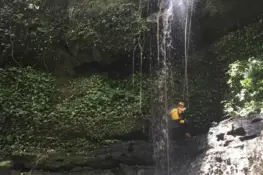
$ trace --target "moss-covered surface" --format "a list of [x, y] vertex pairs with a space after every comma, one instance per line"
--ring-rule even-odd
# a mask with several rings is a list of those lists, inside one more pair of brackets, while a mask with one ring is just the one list
[[0, 164], [0, 168], [10, 168], [12, 165], [12, 161], [1, 161]]
[[226, 74], [226, 78], [229, 89], [226, 94], [224, 104], [224, 109], [231, 114], [236, 115], [244, 116], [253, 111], [259, 109], [263, 107], [262, 93], [263, 86], [262, 82], [263, 78], [262, 65], [263, 57], [262, 59], [263, 51], [262, 43], [263, 41], [263, 31], [262, 33], [263, 25], [261, 22], [259, 22], [250, 25], [239, 31], [234, 32], [224, 37], [217, 43], [211, 49], [218, 54], [217, 59], [218, 59], [225, 63]]
[[[120, 164], [129, 165], [153, 165], [154, 161], [151, 157], [153, 153], [153, 148], [152, 150], [151, 144], [144, 141], [132, 141], [133, 145], [129, 142], [123, 142], [119, 144], [114, 144], [107, 146], [102, 147], [98, 149], [91, 151], [89, 150], [81, 152], [75, 152], [67, 153], [63, 151], [51, 150], [42, 150], [30, 152], [30, 150], [26, 151], [15, 151], [11, 154], [6, 157], [6, 161], [2, 162], [3, 166], [8, 169], [9, 168], [22, 171], [36, 170], [50, 172], [76, 171], [80, 171], [100, 169], [111, 169], [118, 168]], [[129, 151], [132, 146], [133, 151]]]
[[[190, 60], [190, 64], [189, 73], [190, 81], [189, 85], [190, 89], [190, 103], [191, 109], [189, 112], [192, 116], [192, 120], [201, 125], [210, 121], [219, 120], [222, 116], [223, 109], [224, 111], [237, 115], [245, 115], [257, 108], [262, 108], [262, 101], [260, 98], [262, 95], [262, 87], [261, 83], [262, 79], [262, 75], [261, 66], [263, 50], [262, 44], [263, 40], [263, 24], [259, 22], [250, 25], [240, 30], [227, 34], [218, 41], [201, 51], [192, 56]], [[243, 91], [247, 91], [246, 96], [240, 101], [240, 96]], [[257, 64], [252, 64], [253, 60]], [[232, 73], [236, 70], [237, 74]]]
[[[252, 23], [257, 21], [262, 14], [263, 11], [261, 7], [263, 4], [262, 0], [255, 0], [253, 4], [249, 1], [245, 1], [233, 0], [229, 1], [211, 0], [204, 0], [202, 1], [198, 1], [200, 11], [197, 11], [196, 17], [200, 23], [201, 28], [203, 28], [203, 32], [199, 34], [202, 35], [202, 40], [210, 44], [217, 41], [229, 32], [232, 32], [242, 28]], [[252, 8], [254, 10], [248, 10]]]
[[103, 51], [108, 51], [112, 54], [120, 52], [124, 50], [127, 51], [132, 51], [136, 45], [136, 40], [140, 33], [147, 30], [145, 22], [141, 17], [141, 9], [143, 4], [140, 4], [139, 1], [115, 0], [93, 0], [77, 3], [75, 7], [77, 10], [74, 15], [72, 19], [73, 25], [69, 26], [72, 28], [68, 32], [69, 41], [73, 41], [73, 46], [78, 38], [87, 48], [88, 46], [91, 50], [95, 45], [97, 49]]
[[147, 120], [146, 115], [148, 111], [148, 97], [145, 91], [147, 84], [144, 78], [142, 95], [140, 95], [140, 78], [136, 76], [133, 83], [132, 78], [123, 80], [113, 80], [101, 75], [95, 75], [74, 79], [62, 87], [56, 87], [56, 78], [49, 74], [43, 73], [30, 68], [10, 68], [1, 70], [0, 75], [0, 97], [1, 105], [0, 112], [2, 119], [3, 125], [1, 125], [1, 144], [4, 148], [3, 153], [21, 150], [30, 151], [47, 150], [51, 149], [69, 152], [79, 152], [91, 149], [101, 145], [112, 143], [118, 141], [114, 138], [136, 131], [142, 131], [143, 126]]
[[223, 65], [216, 59], [215, 60], [216, 55], [212, 52], [204, 50], [191, 57], [189, 61], [189, 69], [188, 73], [189, 81], [189, 109], [186, 113], [186, 116], [191, 123], [196, 127], [201, 129], [202, 128], [208, 128], [212, 121], [217, 121], [223, 115], [221, 109], [223, 108], [221, 104], [221, 100], [223, 100], [224, 90], [225, 86], [225, 82], [223, 81], [224, 77]]
[[[137, 40], [143, 32], [148, 31], [145, 21], [141, 15], [142, 4], [138, 1], [120, 0], [113, 0], [65, 1], [51, 1], [44, 3], [40, 1], [10, 1], [4, 0], [0, 13], [2, 17], [0, 23], [0, 35], [3, 36], [1, 47], [1, 53], [0, 62], [1, 66], [5, 64], [22, 65], [29, 65], [44, 69], [55, 70], [67, 60], [73, 67], [88, 62], [96, 61], [105, 64], [111, 63], [117, 59], [125, 59], [126, 57], [117, 56], [123, 53], [132, 52], [137, 44]], [[12, 49], [10, 39], [10, 34], [16, 42], [14, 44], [15, 49]], [[12, 51], [14, 59], [9, 59]]]
[[233, 61], [245, 59], [248, 60], [248, 58], [253, 56], [255, 57], [262, 54], [263, 52], [262, 42], [263, 38], [263, 30], [262, 32], [263, 24], [260, 22], [258, 22], [245, 27], [241, 30], [240, 30], [230, 33], [222, 38], [217, 42], [211, 46], [210, 50], [217, 54], [217, 59], [226, 61], [229, 63], [233, 62]]

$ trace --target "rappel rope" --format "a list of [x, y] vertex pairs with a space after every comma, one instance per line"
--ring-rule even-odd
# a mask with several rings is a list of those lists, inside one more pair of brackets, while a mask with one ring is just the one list
[[[185, 27], [185, 37], [184, 35], [185, 43], [185, 55], [184, 66], [185, 64], [184, 71], [184, 83], [183, 94], [183, 98], [184, 102], [186, 99], [187, 103], [189, 109], [189, 97], [188, 80], [188, 71], [187, 73], [188, 67], [188, 54], [190, 42], [191, 26], [191, 20], [193, 9], [193, 0], [191, 0], [190, 9], [188, 9], [189, 11], [188, 10], [186, 14]], [[189, 14], [190, 12], [190, 16]]]

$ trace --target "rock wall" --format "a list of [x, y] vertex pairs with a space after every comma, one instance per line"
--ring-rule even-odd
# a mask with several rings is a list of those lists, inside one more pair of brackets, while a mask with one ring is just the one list
[[[191, 139], [185, 139], [173, 141], [170, 148], [170, 171], [172, 175], [238, 175], [261, 175], [263, 172], [262, 164], [263, 166], [263, 114], [259, 114], [250, 119], [245, 119], [229, 118], [219, 123], [214, 123], [207, 134], [196, 136]], [[43, 156], [26, 154], [22, 155], [14, 155], [10, 157], [12, 164], [9, 168], [0, 168], [0, 175], [20, 175], [19, 172], [26, 172], [30, 171], [33, 175], [60, 175], [64, 174], [71, 175], [91, 175], [95, 174], [100, 175], [152, 175], [155, 171], [155, 164], [153, 148], [151, 143], [144, 141], [133, 141], [124, 142], [113, 144], [84, 155], [51, 153]]]
[[[191, 163], [192, 168], [188, 174], [209, 175], [225, 175], [229, 174], [234, 175], [259, 175], [263, 174], [263, 170], [262, 166], [263, 162], [263, 146], [262, 148], [263, 140], [263, 131], [262, 133], [263, 125], [263, 115], [261, 114], [256, 117], [252, 119], [241, 119], [231, 118], [223, 121], [213, 127], [211, 127], [207, 136], [208, 144], [207, 151], [202, 154], [198, 159]], [[196, 172], [191, 172], [197, 165], [201, 168]]]
[[[31, 172], [31, 175], [95, 175], [153, 175], [155, 172], [155, 165], [156, 161], [154, 157], [154, 151], [151, 143], [144, 141], [138, 141], [134, 140], [134, 141], [123, 142], [110, 145], [96, 150], [89, 154], [77, 154], [53, 153], [51, 152], [40, 156], [31, 153], [14, 155], [9, 158], [11, 164], [9, 168], [4, 168], [0, 166], [0, 175], [20, 175], [19, 172]], [[178, 175], [185, 175], [190, 165], [205, 149], [205, 144], [199, 144], [205, 142], [206, 137], [201, 135], [194, 138], [193, 139], [173, 141], [170, 148], [170, 171]]]
[[26, 153], [14, 155], [8, 158], [11, 163], [10, 168], [4, 168], [0, 166], [0, 175], [9, 175], [9, 173], [16, 175], [20, 172], [32, 172], [32, 175], [63, 175], [67, 174], [74, 175], [95, 175], [106, 175], [131, 174], [129, 175], [140, 173], [148, 174], [152, 174], [154, 162], [152, 158], [153, 152], [151, 144], [144, 141], [127, 141], [129, 142], [116, 143], [96, 150], [88, 154], [76, 154], [72, 153], [70, 154], [50, 152], [45, 154], [39, 155], [41, 156], [31, 153]]
[[210, 44], [221, 37], [229, 32], [237, 30], [242, 28], [247, 25], [256, 21], [259, 16], [263, 13], [262, 4], [263, 6], [263, 1], [259, 0], [254, 0], [253, 2], [248, 0], [233, 0], [229, 1], [213, 0], [202, 0], [198, 2], [198, 6], [196, 10], [196, 14], [194, 18], [195, 23], [194, 27], [196, 32], [195, 31], [196, 38], [199, 42], [199, 44], [203, 45], [200, 43], [206, 44]]

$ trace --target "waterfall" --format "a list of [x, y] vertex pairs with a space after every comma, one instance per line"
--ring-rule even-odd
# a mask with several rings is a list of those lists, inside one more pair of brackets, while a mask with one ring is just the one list
[[[169, 110], [172, 105], [178, 102], [173, 99], [173, 88], [175, 86], [173, 74], [174, 70], [174, 63], [175, 59], [183, 59], [181, 58], [177, 58], [175, 51], [176, 45], [182, 45], [184, 48], [184, 86], [182, 90], [184, 95], [185, 99], [180, 99], [188, 102], [188, 90], [187, 67], [188, 55], [190, 42], [191, 24], [191, 20], [194, 4], [194, 0], [164, 0], [159, 2], [159, 11], [157, 15], [157, 34], [156, 38], [157, 42], [157, 75], [153, 85], [155, 86], [153, 94], [155, 98], [152, 103], [152, 110], [151, 110], [153, 122], [152, 134], [154, 147], [154, 157], [156, 161], [156, 170], [155, 175], [172, 175], [177, 173], [173, 169], [173, 161], [171, 151], [169, 119]], [[178, 42], [173, 34], [175, 27], [177, 28], [176, 32], [179, 32], [179, 35], [183, 37], [183, 42]]]

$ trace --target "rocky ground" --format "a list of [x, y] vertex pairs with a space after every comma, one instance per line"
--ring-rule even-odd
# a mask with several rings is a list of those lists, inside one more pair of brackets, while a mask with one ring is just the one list
[[[263, 131], [263, 116], [262, 114], [250, 119], [239, 119], [231, 118], [223, 121], [211, 127], [207, 136], [208, 146], [206, 151], [201, 155], [193, 162], [192, 162], [190, 170], [187, 174], [206, 175], [262, 175], [263, 173]], [[198, 167], [199, 171], [191, 171], [195, 169], [194, 167]]]
[[[263, 174], [263, 142], [263, 113], [251, 119], [243, 119], [229, 118], [219, 123], [214, 123], [207, 134], [196, 136], [191, 139], [186, 139], [179, 141], [173, 141], [171, 148], [171, 172], [175, 175], [257, 175]], [[115, 144], [99, 149], [87, 155], [67, 155], [59, 153], [49, 153], [48, 155], [40, 157], [35, 155], [28, 154], [12, 156], [10, 159], [12, 163], [10, 168], [5, 167], [0, 169], [0, 175], [20, 175], [21, 171], [28, 172], [32, 175], [153, 175], [155, 171], [154, 165], [155, 161], [153, 157], [153, 148], [150, 142], [134, 140]]]
[[16, 175], [23, 171], [30, 171], [34, 175], [101, 175], [132, 174], [137, 174], [141, 172], [150, 172], [147, 174], [152, 174], [153, 167], [151, 167], [154, 163], [152, 156], [153, 151], [151, 144], [144, 141], [127, 141], [129, 142], [118, 143], [99, 149], [87, 155], [75, 155], [73, 154], [67, 155], [60, 153], [50, 153], [46, 156], [40, 157], [33, 155], [28, 154], [12, 156], [11, 158], [12, 164], [11, 168], [2, 169], [1, 175], [9, 175], [10, 172], [12, 175]]

